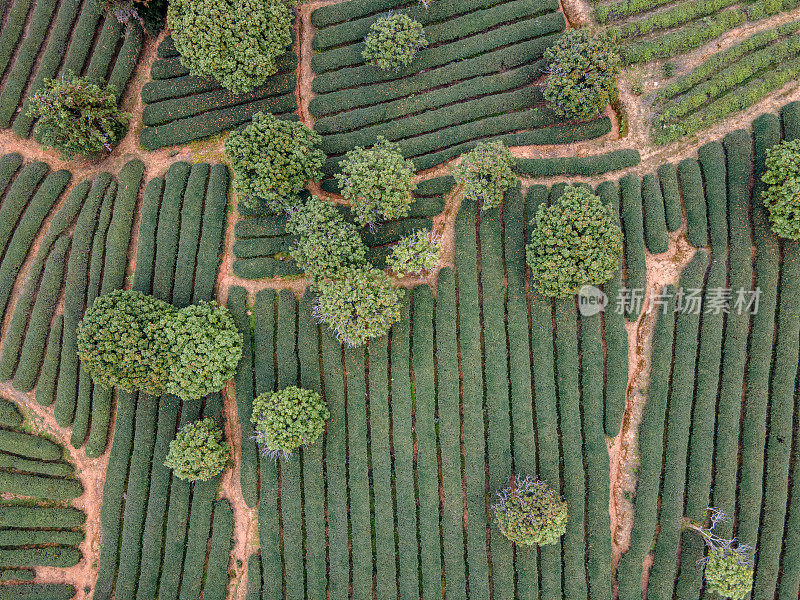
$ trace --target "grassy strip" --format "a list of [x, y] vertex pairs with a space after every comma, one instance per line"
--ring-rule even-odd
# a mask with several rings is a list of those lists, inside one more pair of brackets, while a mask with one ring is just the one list
[[156, 246], [156, 237], [158, 217], [164, 185], [164, 178], [152, 178], [145, 187], [141, 210], [136, 252], [135, 267], [132, 284], [132, 289], [151, 294]]
[[[646, 289], [647, 279], [645, 260], [645, 245], [643, 228], [641, 185], [639, 179], [634, 174], [628, 174], [620, 180], [620, 187], [622, 199], [622, 211], [621, 218], [623, 223], [625, 236], [625, 286], [631, 290], [642, 290]], [[626, 317], [630, 320], [636, 320], [640, 307], [633, 304], [626, 310]]]
[[688, 0], [677, 4], [664, 10], [649, 14], [612, 28], [611, 32], [616, 36], [623, 39], [644, 36], [651, 33], [667, 29], [680, 27], [691, 21], [717, 13], [723, 9], [736, 4], [738, 0], [709, 0], [699, 3]]
[[83, 3], [80, 14], [74, 28], [60, 72], [62, 74], [72, 73], [79, 74], [83, 72], [87, 57], [92, 49], [95, 35], [102, 13], [96, 0], [88, 0]]
[[23, 417], [21, 413], [14, 403], [1, 397], [0, 400], [0, 425], [16, 428], [23, 423]]
[[37, 460], [32, 460], [19, 457], [12, 454], [0, 453], [0, 468], [47, 476], [58, 477], [66, 477], [74, 475], [74, 468], [70, 463], [64, 462], [45, 462]]
[[30, 459], [46, 461], [54, 461], [63, 459], [63, 448], [59, 445], [45, 438], [18, 431], [12, 431], [4, 429], [0, 429], [0, 451], [6, 452]]
[[197, 253], [197, 265], [195, 269], [192, 296], [192, 302], [196, 303], [201, 300], [212, 300], [215, 295], [215, 289], [219, 267], [221, 261], [222, 245], [226, 225], [229, 182], [229, 175], [227, 167], [221, 164], [215, 164], [211, 166], [205, 199], [201, 233]]
[[681, 198], [676, 168], [672, 163], [667, 163], [658, 167], [657, 172], [661, 186], [661, 190], [664, 201], [665, 220], [668, 231], [671, 232], [677, 231], [681, 226], [682, 222], [682, 213]]
[[0, 71], [4, 73], [12, 57], [25, 28], [27, 17], [31, 4], [30, 0], [15, 0], [9, 9], [6, 5], [4, 12], [8, 11], [2, 32], [0, 32]]
[[165, 176], [165, 185], [156, 235], [155, 257], [153, 277], [153, 296], [171, 302], [173, 290], [173, 280], [175, 273], [175, 264], [179, 242], [181, 203], [181, 199], [187, 184], [190, 173], [190, 165], [185, 162], [176, 162], [171, 165]]
[[291, 251], [297, 241], [297, 236], [283, 236], [279, 237], [271, 237], [239, 239], [234, 242], [232, 251], [235, 258], [240, 259], [244, 259], [253, 258], [261, 256], [273, 256], [280, 253], [287, 253]]
[[437, 393], [439, 413], [439, 439], [441, 459], [443, 500], [442, 529], [445, 581], [448, 598], [462, 600], [466, 599], [466, 577], [464, 557], [464, 534], [460, 434], [459, 377], [457, 343], [456, 287], [453, 269], [445, 268], [440, 271], [437, 281], [436, 320], [436, 348], [435, 355], [438, 378]]
[[113, 19], [105, 18], [103, 26], [92, 50], [89, 62], [86, 68], [85, 75], [88, 77], [105, 82], [112, 64], [116, 56], [118, 42], [122, 35], [125, 27], [118, 19], [112, 18]]
[[16, 505], [0, 506], [0, 526], [28, 529], [44, 528], [51, 529], [72, 529], [82, 527], [86, 519], [85, 513], [72, 507], [51, 507]]
[[[0, 488], [6, 493], [20, 496], [61, 501], [76, 498], [84, 492], [80, 483], [76, 480], [10, 472], [0, 472]], [[7, 566], [25, 566], [2, 561], [2, 550], [0, 550], [0, 564]]]
[[19, 169], [22, 164], [22, 156], [18, 153], [9, 153], [0, 157], [0, 195], [3, 195], [9, 183], [14, 175]]
[[124, 40], [115, 60], [114, 65], [108, 77], [107, 84], [114, 87], [119, 97], [122, 97], [128, 82], [132, 76], [142, 49], [144, 33], [139, 23], [129, 22], [126, 26], [124, 34]]
[[298, 269], [295, 262], [291, 260], [282, 260], [271, 257], [254, 257], [256, 258], [234, 260], [232, 270], [236, 276], [246, 279], [263, 279], [278, 276], [288, 276], [301, 274], [302, 270]]
[[[191, 303], [192, 286], [203, 212], [203, 203], [209, 172], [209, 165], [204, 162], [192, 165], [183, 195], [180, 211], [179, 232], [178, 236], [174, 278], [176, 283], [173, 292], [172, 303], [180, 308]], [[188, 283], [179, 286], [179, 281]]]
[[633, 15], [646, 12], [672, 2], [672, 0], [615, 0], [598, 6], [593, 11], [595, 19], [602, 24], [621, 19]]
[[696, 159], [685, 159], [678, 164], [677, 169], [680, 181], [683, 200], [687, 216], [687, 238], [694, 247], [703, 247], [709, 244], [706, 202], [700, 166]]

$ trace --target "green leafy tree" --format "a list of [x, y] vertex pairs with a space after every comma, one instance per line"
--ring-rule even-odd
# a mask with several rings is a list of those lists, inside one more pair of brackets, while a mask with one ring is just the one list
[[199, 398], [207, 394], [221, 390], [233, 376], [242, 354], [243, 339], [226, 307], [214, 302], [200, 302], [165, 316], [161, 324], [161, 335], [158, 340], [160, 353], [169, 355], [164, 390], [185, 400]]
[[98, 0], [99, 7], [106, 14], [112, 16], [122, 23], [127, 23], [132, 20], [139, 22], [147, 33], [153, 37], [157, 36], [166, 24], [166, 16], [168, 5], [167, 0]]
[[95, 157], [105, 151], [110, 151], [125, 135], [130, 114], [121, 111], [118, 106], [118, 93], [113, 86], [101, 87], [88, 79], [69, 75], [45, 81], [42, 87], [33, 97], [27, 115], [39, 120], [33, 135], [47, 148], [52, 147], [60, 151], [64, 159], [69, 160], [76, 155]]
[[609, 280], [616, 272], [622, 250], [622, 233], [612, 207], [605, 204], [586, 187], [567, 186], [560, 198], [550, 206], [540, 205], [532, 222], [531, 240], [527, 247], [527, 262], [532, 272], [532, 281], [535, 288], [546, 296], [565, 298], [577, 293], [583, 285], [599, 285]]
[[438, 266], [441, 247], [440, 238], [427, 230], [418, 230], [400, 239], [393, 247], [387, 259], [387, 266], [394, 272], [400, 274], [414, 274], [430, 272]]
[[767, 209], [772, 228], [778, 236], [794, 240], [800, 239], [800, 139], [790, 141], [783, 141], [768, 150], [766, 157], [766, 170], [761, 180], [769, 186], [762, 192], [762, 199]]
[[333, 203], [312, 196], [303, 206], [291, 214], [286, 227], [286, 231], [299, 237], [291, 253], [296, 262], [310, 280], [317, 281], [327, 278], [339, 277], [353, 268], [363, 267], [367, 265], [366, 255], [367, 249], [355, 225], [346, 221]]
[[299, 192], [306, 183], [322, 176], [321, 169], [327, 157], [319, 148], [322, 141], [320, 135], [302, 123], [278, 119], [273, 114], [260, 112], [253, 115], [252, 123], [241, 129], [231, 132], [225, 143], [225, 154], [234, 174], [234, 190], [239, 197], [239, 201], [244, 207], [252, 208], [263, 205], [269, 210], [277, 213], [294, 210], [299, 206]]
[[313, 444], [323, 432], [325, 423], [330, 416], [326, 403], [316, 392], [294, 386], [290, 386], [280, 391], [261, 394], [253, 402], [251, 422], [255, 424], [255, 439], [265, 453], [274, 457], [280, 456], [287, 458], [298, 448]]
[[276, 59], [283, 54], [291, 43], [291, 10], [282, 0], [170, 0], [167, 15], [167, 24], [172, 32], [175, 47], [181, 55], [183, 63], [194, 76], [212, 76], [224, 87], [236, 93], [248, 92], [264, 83], [267, 77], [277, 72]]
[[474, 149], [462, 156], [460, 164], [454, 169], [453, 174], [457, 184], [462, 185], [464, 198], [476, 202], [483, 202], [483, 209], [490, 209], [498, 206], [502, 203], [505, 191], [516, 184], [518, 180], [514, 172], [515, 159], [506, 146], [500, 141], [490, 143], [479, 142]]
[[187, 424], [181, 428], [174, 439], [170, 442], [169, 449], [164, 465], [172, 469], [176, 477], [191, 481], [206, 481], [221, 473], [230, 464], [230, 446], [224, 439], [224, 434], [213, 418], [207, 418]]
[[319, 321], [327, 323], [337, 336], [340, 341], [349, 346], [362, 346], [370, 339], [383, 336], [388, 332], [392, 324], [400, 319], [400, 304], [405, 292], [393, 286], [391, 281], [384, 271], [371, 269], [352, 269], [344, 273], [337, 279], [320, 281], [318, 285], [319, 295], [315, 309], [315, 314]]
[[544, 53], [548, 64], [547, 71], [548, 75], [544, 92], [544, 96], [556, 114], [571, 119], [588, 119], [600, 114], [617, 96], [616, 80], [621, 68], [621, 61], [614, 49], [610, 38], [606, 35], [592, 36], [584, 29], [572, 29], [566, 31], [564, 35]]
[[393, 71], [398, 72], [411, 63], [419, 50], [428, 46], [423, 27], [420, 23], [404, 13], [395, 13], [379, 18], [371, 27], [365, 39], [365, 47], [362, 53], [364, 59], [369, 63], [385, 71]]
[[372, 224], [381, 219], [396, 219], [404, 217], [409, 214], [416, 184], [412, 180], [414, 173], [414, 161], [404, 159], [397, 144], [391, 142], [380, 136], [377, 143], [371, 148], [357, 147], [347, 153], [340, 164], [341, 173], [335, 175], [345, 199], [350, 202], [351, 208], [362, 225]]
[[162, 336], [161, 326], [162, 318], [176, 314], [176, 309], [167, 303], [137, 291], [118, 290], [96, 298], [85, 314], [77, 329], [77, 352], [83, 366], [97, 384], [119, 387], [129, 391], [140, 390], [153, 394], [159, 393], [164, 382], [163, 374], [153, 369], [153, 364], [166, 363], [168, 359], [165, 353], [157, 349], [156, 341]]
[[515, 484], [500, 490], [497, 495], [497, 501], [491, 506], [495, 522], [503, 535], [511, 541], [522, 546], [542, 546], [556, 543], [565, 532], [568, 518], [567, 504], [546, 483], [531, 476], [521, 479], [516, 479]]

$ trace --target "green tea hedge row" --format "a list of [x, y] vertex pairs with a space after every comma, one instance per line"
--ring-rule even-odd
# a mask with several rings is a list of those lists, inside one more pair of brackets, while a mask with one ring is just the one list
[[[534, 63], [542, 57], [544, 50], [556, 40], [558, 34], [552, 33], [530, 40], [495, 49], [471, 58], [456, 61], [402, 79], [383, 82], [376, 82], [368, 87], [348, 88], [343, 79], [341, 89], [334, 88], [324, 93], [319, 93], [309, 102], [309, 109], [314, 116], [321, 117], [352, 109], [379, 104], [393, 100], [409, 99], [411, 95], [454, 83], [467, 90], [472, 83], [466, 81], [482, 75], [491, 75], [496, 72], [496, 65], [501, 62], [510, 70]], [[335, 71], [328, 76], [334, 77]]]
[[685, 159], [678, 164], [677, 171], [679, 176], [682, 194], [687, 216], [687, 238], [694, 247], [702, 247], [708, 245], [708, 232], [706, 203], [702, 177], [699, 164], [696, 159]]
[[[628, 174], [620, 180], [620, 187], [622, 199], [622, 209], [621, 218], [623, 223], [625, 244], [625, 284], [628, 289], [645, 289], [647, 279], [646, 275], [644, 229], [642, 210], [642, 198], [640, 181], [634, 174]], [[638, 306], [632, 305], [626, 313], [628, 320], [634, 320], [638, 315]]]
[[517, 172], [534, 177], [543, 177], [561, 175], [572, 175], [591, 176], [619, 170], [637, 165], [641, 159], [639, 152], [634, 149], [624, 149], [613, 151], [605, 154], [586, 157], [567, 157], [536, 159], [517, 159], [515, 168]]
[[649, 11], [664, 5], [671, 3], [671, 0], [614, 0], [614, 1], [595, 7], [594, 12], [594, 17], [599, 23], [603, 24], [629, 16]]
[[765, 30], [753, 35], [741, 42], [722, 52], [713, 54], [700, 65], [694, 69], [658, 91], [656, 98], [660, 100], [670, 98], [689, 91], [697, 85], [723, 69], [735, 63], [745, 56], [755, 51], [763, 48], [782, 37], [800, 29], [800, 20], [774, 29]]
[[36, 573], [31, 569], [5, 569], [0, 572], [0, 581], [33, 581]]
[[0, 71], [5, 72], [17, 46], [19, 40], [23, 33], [25, 26], [28, 12], [31, 5], [30, 0], [15, 0], [12, 6], [7, 10], [7, 14], [3, 29], [0, 33]]
[[144, 108], [142, 115], [142, 121], [145, 126], [154, 126], [218, 109], [224, 109], [240, 104], [248, 103], [274, 96], [282, 96], [282, 99], [273, 99], [273, 111], [282, 112], [292, 109], [290, 92], [294, 90], [296, 78], [295, 73], [282, 73], [275, 76], [271, 85], [261, 86], [250, 92], [241, 94], [236, 94], [222, 88], [181, 97], [167, 99], [159, 102], [147, 104]]
[[648, 173], [642, 177], [642, 193], [644, 213], [644, 228], [645, 238], [648, 250], [654, 254], [666, 252], [669, 244], [669, 235], [667, 230], [664, 201], [659, 181], [654, 174]]
[[129, 22], [125, 30], [123, 43], [116, 56], [113, 68], [107, 79], [107, 85], [112, 86], [116, 89], [119, 96], [122, 96], [136, 66], [142, 47], [144, 34], [141, 27], [136, 23]]
[[[53, 316], [61, 289], [65, 268], [65, 259], [69, 241], [67, 237], [62, 237], [55, 243], [47, 260], [33, 307], [28, 315], [31, 299], [26, 303], [22, 298], [18, 299], [9, 333], [13, 333], [15, 317], [20, 309], [21, 322], [29, 322], [25, 334], [13, 382], [15, 388], [21, 391], [29, 391], [33, 388], [38, 374]], [[3, 368], [4, 360], [0, 360], [0, 372], [4, 372]], [[6, 343], [11, 339], [6, 336]], [[5, 349], [3, 357], [5, 360]]]
[[[437, 47], [435, 52], [422, 52], [413, 63], [414, 72], [426, 70], [445, 65], [454, 61], [475, 57], [500, 47], [519, 43], [564, 30], [565, 23], [563, 15], [557, 11], [536, 18], [503, 25], [493, 30], [491, 35], [475, 35], [459, 41], [450, 42]], [[341, 89], [393, 80], [402, 79], [405, 75], [403, 71], [389, 76], [369, 65], [359, 65], [318, 74], [314, 79], [312, 86], [314, 93], [321, 94]]]
[[81, 511], [71, 507], [62, 508], [20, 505], [12, 505], [10, 506], [0, 506], [0, 526], [28, 529], [44, 528], [49, 529], [71, 529], [83, 526], [87, 515]]
[[728, 199], [726, 158], [722, 144], [718, 142], [712, 142], [699, 147], [697, 154], [699, 163], [702, 169], [705, 190], [706, 206], [712, 250], [717, 252], [724, 251], [728, 244]]
[[402, 0], [361, 0], [348, 7], [344, 7], [332, 5], [321, 7], [312, 12], [312, 16], [311, 21], [314, 26], [321, 29], [327, 27], [350, 20], [387, 10], [396, 8], [403, 4]]
[[15, 428], [23, 423], [23, 417], [19, 410], [15, 405], [15, 404], [5, 399], [0, 398], [0, 424], [8, 427]]
[[256, 257], [248, 259], [238, 259], [233, 262], [232, 270], [236, 276], [246, 279], [259, 279], [283, 276], [299, 275], [303, 272], [297, 267], [295, 262], [291, 260], [281, 260], [270, 257]]
[[241, 239], [234, 242], [233, 249], [233, 253], [236, 259], [251, 258], [261, 256], [271, 256], [280, 253], [287, 253], [291, 251], [297, 239], [297, 236], [288, 236]]
[[[485, 6], [492, 4], [494, 0], [469, 0], [465, 2], [443, 3], [443, 8], [448, 12], [461, 12], [462, 16], [448, 15], [441, 15], [446, 21], [432, 22], [431, 18], [436, 11], [425, 10], [423, 6], [419, 7], [419, 22], [425, 26], [425, 39], [432, 45], [438, 47], [444, 44], [482, 33], [503, 24], [531, 18], [553, 10], [552, 5], [546, 8], [539, 2], [532, 3], [525, 0], [514, 0], [464, 14], [467, 5], [474, 4]], [[332, 29], [323, 30], [321, 35], [315, 35], [315, 42], [319, 37], [324, 38], [315, 44], [315, 48], [318, 52], [312, 60], [312, 69], [318, 74], [343, 68], [363, 64], [364, 60], [362, 53], [363, 46], [361, 42], [368, 32], [374, 18], [369, 18], [359, 21], [353, 21]], [[319, 45], [335, 41], [338, 42], [337, 47], [321, 52]], [[413, 11], [403, 12], [413, 18]]]
[[622, 38], [627, 38], [643, 36], [656, 31], [678, 27], [686, 23], [705, 16], [712, 15], [727, 7], [737, 3], [737, 0], [708, 0], [700, 3], [680, 3], [665, 10], [656, 12], [628, 22], [622, 25], [612, 28], [613, 33]]
[[56, 75], [59, 66], [68, 45], [72, 27], [81, 4], [68, 2], [61, 5], [52, 24], [46, 48], [39, 61], [39, 65], [34, 78], [30, 85], [25, 102], [14, 120], [12, 128], [15, 133], [21, 137], [29, 137], [33, 124], [33, 119], [27, 115], [32, 96], [41, 89], [45, 79], [53, 79]]
[[682, 223], [682, 211], [680, 190], [677, 175], [677, 171], [674, 165], [670, 163], [667, 163], [658, 167], [657, 172], [661, 187], [664, 204], [665, 219], [668, 231], [673, 232], [679, 229]]
[[435, 109], [481, 96], [489, 95], [516, 89], [539, 77], [544, 66], [541, 60], [519, 68], [458, 83], [445, 88], [407, 98], [360, 108], [351, 112], [344, 112], [328, 117], [324, 117], [315, 121], [314, 129], [323, 136], [350, 131]]
[[185, 76], [189, 74], [189, 70], [183, 65], [179, 55], [155, 61], [151, 67], [150, 76], [152, 80], [162, 80]]
[[743, 7], [751, 20], [759, 20], [786, 10], [793, 9], [800, 5], [800, 1], [796, 0], [757, 0]]
[[85, 305], [91, 244], [99, 207], [106, 190], [111, 182], [111, 176], [107, 173], [101, 173], [93, 182], [76, 222], [72, 238], [72, 245], [68, 262], [64, 298], [64, 323], [62, 337], [61, 357], [54, 410], [54, 415], [58, 424], [64, 428], [72, 423], [76, 407], [79, 366], [77, 355], [76, 328], [83, 315]]
[[235, 236], [238, 241], [247, 238], [278, 237], [285, 236], [286, 234], [284, 219], [280, 219], [275, 215], [271, 214], [266, 216], [240, 219], [236, 222], [234, 229]]
[[202, 300], [210, 301], [214, 299], [214, 289], [216, 285], [217, 273], [221, 258], [220, 253], [226, 225], [226, 213], [228, 201], [228, 192], [230, 180], [227, 166], [220, 164], [213, 164], [210, 170], [206, 194], [202, 224], [202, 230], [197, 253], [197, 266], [195, 271], [192, 295], [193, 303]]
[[730, 9], [693, 22], [678, 30], [660, 35], [652, 39], [629, 43], [623, 46], [622, 53], [624, 61], [629, 64], [645, 62], [655, 59], [670, 57], [682, 52], [695, 48], [744, 22], [747, 18], [741, 9]]
[[0, 600], [70, 600], [75, 596], [76, 590], [72, 585], [62, 584], [12, 584], [12, 585], [0, 585]]
[[18, 528], [11, 530], [0, 530], [0, 546], [12, 548], [17, 547], [47, 545], [55, 545], [77, 547], [82, 541], [84, 536], [83, 531], [18, 530]]
[[0, 451], [8, 452], [21, 456], [33, 459], [49, 461], [61, 460], [63, 455], [63, 448], [57, 444], [44, 438], [20, 432], [2, 429], [0, 432]]
[[[69, 500], [79, 496], [84, 492], [81, 484], [76, 480], [10, 472], [0, 472], [0, 488], [6, 493], [22, 496], [28, 496], [41, 499], [58, 500]], [[4, 564], [2, 560], [2, 555], [0, 555], [0, 564]], [[22, 566], [10, 564], [7, 566]]]
[[284, 118], [296, 120], [297, 116], [291, 113], [297, 108], [293, 93], [285, 96], [269, 97], [251, 103], [232, 106], [203, 113], [197, 115], [176, 120], [157, 126], [144, 128], [140, 136], [140, 142], [143, 147], [148, 150], [185, 143], [231, 129], [250, 120], [256, 112], [272, 112]]
[[0, 127], [8, 128], [27, 85], [28, 79], [35, 64], [38, 53], [50, 27], [52, 18], [57, 4], [56, 0], [45, 0], [36, 2], [27, 31], [17, 49], [17, 53], [13, 65], [6, 76], [3, 88], [0, 94]]
[[0, 565], [12, 567], [41, 566], [56, 567], [60, 567], [64, 568], [73, 566], [79, 562], [81, 556], [79, 550], [72, 548], [53, 547], [42, 548], [0, 549]]
[[4, 193], [6, 189], [13, 176], [20, 167], [22, 163], [22, 156], [17, 153], [9, 153], [0, 157], [0, 193]]
[[122, 35], [125, 27], [118, 19], [105, 19], [102, 28], [93, 48], [85, 73], [86, 76], [99, 80], [105, 81], [108, 75], [111, 64], [116, 55], [118, 42]]
[[65, 74], [70, 72], [77, 73], [82, 73], [88, 56], [92, 48], [95, 35], [102, 13], [97, 2], [83, 3], [79, 17], [74, 27], [73, 32], [60, 73]]
[[229, 580], [228, 565], [232, 543], [233, 525], [233, 512], [227, 499], [220, 499], [214, 503], [213, 514], [213, 525], [211, 535], [211, 544], [209, 552], [203, 589], [203, 598], [207, 600], [224, 600], [227, 596], [227, 588]]

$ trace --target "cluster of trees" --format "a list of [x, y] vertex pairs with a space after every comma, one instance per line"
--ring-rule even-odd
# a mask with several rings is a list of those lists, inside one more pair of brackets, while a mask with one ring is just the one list
[[118, 290], [97, 298], [86, 312], [78, 327], [77, 336], [78, 357], [96, 384], [118, 387], [129, 391], [138, 390], [153, 394], [164, 392], [189, 400], [220, 390], [233, 376], [242, 353], [242, 337], [226, 308], [214, 302], [204, 302], [178, 309], [167, 303], [137, 291]]

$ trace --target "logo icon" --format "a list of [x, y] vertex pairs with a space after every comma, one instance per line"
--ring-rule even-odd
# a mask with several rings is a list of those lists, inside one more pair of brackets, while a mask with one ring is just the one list
[[603, 291], [596, 287], [591, 285], [585, 285], [578, 291], [578, 306], [580, 314], [587, 317], [595, 315], [603, 311], [608, 304], [608, 297]]

